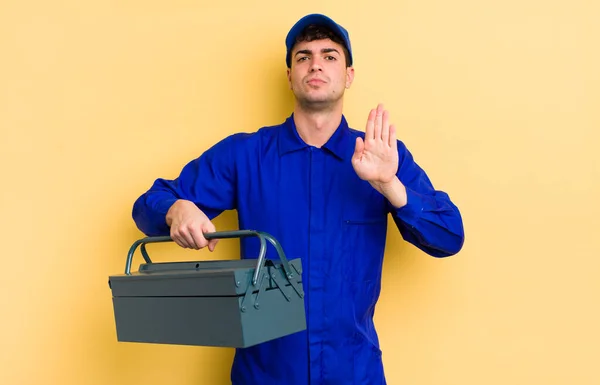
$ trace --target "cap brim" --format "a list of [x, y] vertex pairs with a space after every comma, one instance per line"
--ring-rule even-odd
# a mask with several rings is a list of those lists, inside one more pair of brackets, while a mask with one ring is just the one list
[[308, 26], [313, 24], [325, 26], [330, 29], [344, 41], [345, 48], [350, 52], [350, 66], [352, 63], [350, 44], [347, 31], [342, 27], [330, 18], [321, 14], [310, 14], [301, 19], [291, 28], [286, 37], [286, 43], [287, 51], [286, 62], [289, 67], [290, 61], [291, 50], [295, 43], [297, 38], [304, 30]]

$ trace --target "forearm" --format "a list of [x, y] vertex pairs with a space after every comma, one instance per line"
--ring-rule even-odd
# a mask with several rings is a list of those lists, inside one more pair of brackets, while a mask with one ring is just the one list
[[162, 179], [157, 179], [148, 191], [138, 198], [134, 204], [132, 215], [138, 228], [147, 235], [168, 235], [170, 231], [166, 216], [172, 205], [178, 200], [186, 200], [194, 203], [211, 220], [225, 210], [234, 208], [235, 182], [233, 170], [234, 152], [231, 148], [232, 137], [228, 137], [211, 148], [198, 158], [188, 163], [182, 170], [178, 178], [174, 180]]
[[455, 254], [461, 249], [464, 241], [464, 230], [461, 215], [458, 209], [451, 201], [446, 193], [439, 191], [427, 194], [422, 194], [407, 187], [407, 204], [401, 208], [391, 210], [394, 221], [405, 239], [429, 254], [436, 257], [443, 257]]
[[373, 187], [385, 197], [394, 208], [398, 209], [405, 206], [407, 203], [407, 193], [404, 184], [399, 180], [397, 176], [393, 176], [395, 177], [388, 183], [384, 183], [370, 182]]
[[166, 221], [166, 215], [169, 209], [178, 197], [165, 191], [153, 191], [151, 190], [138, 198], [133, 205], [132, 216], [138, 228], [145, 234], [150, 236], [165, 235], [169, 234], [169, 227]]

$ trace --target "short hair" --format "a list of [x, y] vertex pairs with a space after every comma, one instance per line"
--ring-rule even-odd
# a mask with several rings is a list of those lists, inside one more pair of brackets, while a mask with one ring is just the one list
[[[346, 63], [346, 67], [350, 67], [350, 60], [348, 50], [342, 38], [331, 30], [325, 26], [319, 25], [311, 24], [304, 29], [296, 38], [296, 44], [304, 41], [309, 42], [316, 40], [320, 40], [329, 39], [336, 43], [341, 45], [343, 48]], [[291, 66], [291, 60], [290, 63]]]

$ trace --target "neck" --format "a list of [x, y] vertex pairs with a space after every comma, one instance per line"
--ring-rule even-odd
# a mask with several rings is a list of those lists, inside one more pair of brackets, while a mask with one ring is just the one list
[[323, 146], [328, 141], [340, 124], [342, 119], [342, 104], [338, 103], [330, 108], [320, 109], [310, 109], [304, 108], [297, 102], [294, 111], [294, 121], [298, 133], [301, 138], [306, 144], [319, 148]]

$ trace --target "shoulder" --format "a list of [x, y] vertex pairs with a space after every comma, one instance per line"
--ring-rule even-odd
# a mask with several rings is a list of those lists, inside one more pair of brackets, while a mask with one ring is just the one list
[[228, 135], [212, 146], [207, 152], [216, 153], [234, 158], [247, 154], [256, 153], [256, 151], [263, 151], [269, 148], [276, 147], [278, 134], [283, 124], [269, 126], [264, 126], [252, 132], [239, 132]]
[[240, 132], [229, 135], [225, 140], [232, 144], [237, 145], [249, 145], [258, 144], [262, 142], [276, 139], [278, 130], [282, 125], [276, 125], [272, 126], [264, 126], [253, 132]]
[[365, 132], [354, 129], [349, 127], [348, 130], [349, 134], [354, 138], [360, 137], [360, 138], [364, 139], [365, 137]]

